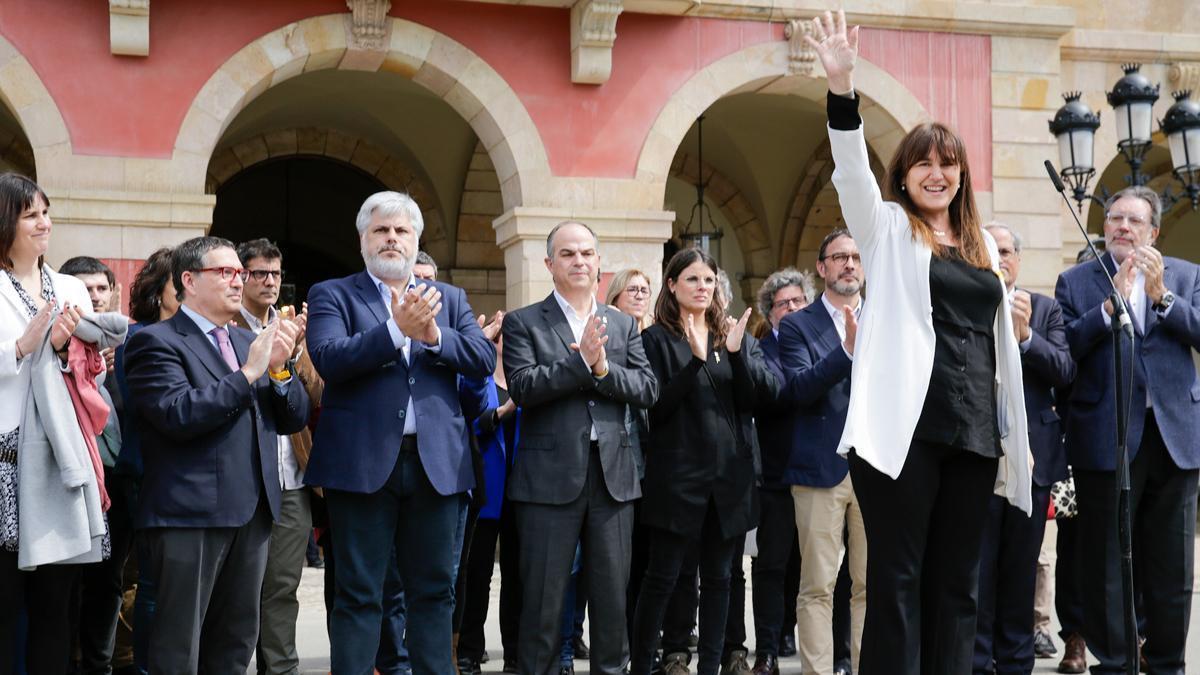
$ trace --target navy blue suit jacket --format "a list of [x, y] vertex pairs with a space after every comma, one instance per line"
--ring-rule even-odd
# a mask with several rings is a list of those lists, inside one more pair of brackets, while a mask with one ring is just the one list
[[[760, 402], [755, 411], [755, 423], [762, 461], [762, 487], [770, 489], [786, 488], [787, 484], [783, 479], [788, 463], [793, 440], [793, 425], [792, 413], [785, 398], [780, 393]], [[759, 342], [765, 365], [782, 387], [786, 380], [780, 358], [779, 342], [773, 331], [769, 330]]]
[[386, 323], [391, 314], [366, 271], [317, 284], [310, 290], [307, 341], [314, 365], [325, 382], [321, 413], [305, 478], [306, 484], [359, 493], [371, 493], [380, 489], [390, 476], [400, 451], [408, 399], [412, 397], [417, 418], [416, 433], [421, 462], [434, 488], [442, 495], [458, 494], [474, 487], [469, 438], [470, 428], [460, 403], [458, 376], [483, 379], [493, 372], [496, 356], [494, 347], [475, 322], [464, 292], [456, 287], [433, 281], [442, 295], [443, 306], [435, 320], [441, 331], [441, 350], [436, 353], [416, 339], [411, 342], [409, 363], [394, 345]]
[[[1136, 331], [1133, 353], [1133, 387], [1128, 442], [1130, 460], [1135, 457], [1140, 447], [1145, 419], [1144, 408], [1148, 391], [1157, 424], [1171, 457], [1181, 469], [1200, 468], [1200, 383], [1192, 357], [1192, 349], [1200, 347], [1200, 267], [1188, 261], [1164, 256], [1164, 283], [1177, 297], [1166, 319], [1160, 319], [1152, 307], [1145, 307], [1145, 331]], [[1116, 463], [1115, 394], [1112, 333], [1103, 321], [1103, 303], [1112, 290], [1099, 262], [1094, 260], [1064, 271], [1057, 281], [1056, 298], [1061, 305], [1071, 352], [1079, 368], [1069, 399], [1070, 409], [1066, 419], [1067, 458], [1075, 469], [1113, 471]], [[1115, 272], [1111, 256], [1106, 253], [1101, 259]], [[1126, 352], [1125, 364], [1128, 368], [1130, 355]]]
[[852, 361], [843, 351], [837, 328], [819, 298], [805, 308], [784, 317], [780, 324], [780, 350], [782, 367], [787, 379], [783, 390], [794, 411], [793, 431], [790, 456], [783, 480], [786, 484], [816, 487], [832, 487], [838, 485], [848, 473], [848, 461], [836, 452], [845, 424], [849, 402]]
[[1055, 394], [1069, 386], [1075, 375], [1076, 367], [1069, 350], [1061, 309], [1056, 301], [1045, 295], [1030, 292], [1032, 308], [1030, 346], [1021, 355], [1025, 404], [1028, 423], [1030, 447], [1034, 457], [1033, 483], [1045, 487], [1067, 477], [1067, 462], [1062, 437], [1062, 426], [1059, 415], [1055, 409]]
[[[273, 518], [278, 516], [280, 501], [277, 434], [293, 434], [304, 427], [310, 407], [305, 388], [295, 379], [281, 396], [265, 374], [251, 386], [240, 371], [231, 371], [211, 341], [182, 310], [173, 317], [140, 329], [127, 343], [123, 363], [141, 437], [144, 472], [136, 521], [138, 527], [239, 527], [251, 519], [264, 492]], [[245, 362], [254, 333], [231, 324], [229, 336], [240, 364]]]

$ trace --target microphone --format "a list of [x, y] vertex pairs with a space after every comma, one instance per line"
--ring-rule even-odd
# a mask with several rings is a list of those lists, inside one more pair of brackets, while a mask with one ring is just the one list
[[1056, 190], [1062, 197], [1068, 207], [1068, 211], [1072, 216], [1092, 253], [1099, 263], [1113, 290], [1110, 298], [1114, 308], [1114, 316], [1123, 332], [1133, 341], [1134, 331], [1125, 300], [1116, 287], [1114, 279], [1101, 259], [1100, 253], [1096, 248], [1074, 209], [1072, 208], [1065, 192], [1065, 187], [1059, 175], [1051, 161], [1047, 159], [1043, 163]]

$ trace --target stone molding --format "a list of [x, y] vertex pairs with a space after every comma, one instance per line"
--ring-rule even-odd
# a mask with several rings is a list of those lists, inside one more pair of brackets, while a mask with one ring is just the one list
[[54, 206], [55, 223], [140, 227], [198, 229], [205, 231], [210, 227], [212, 211], [216, 196], [200, 194], [171, 194], [155, 192], [139, 192], [120, 190], [59, 190], [47, 188], [47, 194]]
[[1196, 92], [1200, 92], [1200, 62], [1176, 62], [1171, 65], [1168, 72], [1168, 78], [1172, 91], [1179, 91], [1186, 90]]
[[0, 34], [0, 104], [5, 105], [13, 114], [29, 142], [34, 156], [34, 164], [43, 187], [58, 181], [59, 177], [52, 172], [43, 170], [50, 157], [68, 155], [72, 153], [69, 131], [56, 103], [32, 66], [4, 36]]
[[128, 56], [149, 56], [149, 0], [109, 0], [110, 38], [110, 50], [112, 54]]
[[790, 21], [785, 25], [784, 36], [788, 40], [789, 56], [789, 62], [788, 71], [789, 75], [798, 75], [811, 76], [817, 57], [816, 53], [803, 38], [812, 36], [813, 28], [811, 20], [795, 19]]
[[579, 84], [602, 84], [610, 78], [612, 67], [612, 51], [616, 37], [616, 22], [623, 9], [622, 0], [577, 0], [571, 10], [571, 70], [572, 82]]
[[488, 63], [460, 43], [423, 25], [390, 17], [390, 36], [376, 63], [364, 66], [363, 53], [349, 45], [345, 14], [312, 17], [280, 27], [246, 44], [214, 73], [196, 95], [181, 124], [171, 161], [176, 167], [176, 190], [202, 192], [210, 158], [228, 125], [248, 103], [272, 86], [302, 73], [323, 69], [364, 69], [394, 73], [408, 77], [448, 103], [469, 124], [487, 149], [501, 183], [505, 209], [524, 203], [536, 203], [552, 177], [548, 157], [537, 127], [514, 90]]
[[391, 7], [391, 0], [346, 0], [346, 5], [351, 11], [351, 24], [352, 48], [367, 51], [378, 51], [386, 47], [390, 24], [388, 13]]
[[1159, 63], [1177, 61], [1200, 61], [1200, 34], [1137, 32], [1078, 28], [1069, 32], [1061, 41], [1061, 58], [1066, 60], [1117, 63], [1135, 62], [1140, 63]]

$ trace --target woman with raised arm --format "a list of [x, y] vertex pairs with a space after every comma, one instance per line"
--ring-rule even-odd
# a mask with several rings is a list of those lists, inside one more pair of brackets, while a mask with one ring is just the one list
[[860, 662], [862, 675], [963, 675], [972, 671], [980, 540], [993, 488], [1027, 513], [1031, 510], [1030, 465], [1019, 351], [1007, 306], [996, 244], [980, 225], [964, 143], [951, 129], [937, 122], [918, 124], [900, 143], [886, 173], [882, 195], [870, 170], [853, 77], [857, 53], [859, 27], [847, 31], [843, 12], [816, 18], [810, 45], [816, 50], [828, 77], [829, 136], [835, 167], [833, 177], [844, 219], [860, 249], [871, 292], [854, 340], [851, 400], [839, 452], [848, 453], [852, 480], [863, 511], [869, 554], [866, 615]]

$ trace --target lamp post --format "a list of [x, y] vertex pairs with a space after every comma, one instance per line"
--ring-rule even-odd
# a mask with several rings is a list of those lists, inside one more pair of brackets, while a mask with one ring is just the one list
[[[707, 184], [704, 178], [703, 147], [703, 124], [704, 116], [700, 115], [697, 120], [697, 144], [698, 152], [697, 163], [696, 202], [693, 206], [689, 219], [680, 237], [688, 246], [699, 248], [720, 262], [720, 243], [723, 233], [713, 220], [711, 210], [704, 197]], [[698, 222], [698, 231], [692, 232], [692, 222]], [[711, 229], [705, 230], [705, 218], [706, 214]]]
[[[1140, 71], [1140, 64], [1125, 64], [1122, 68], [1125, 74], [1107, 94], [1108, 103], [1113, 107], [1118, 140], [1117, 149], [1131, 170], [1124, 178], [1129, 185], [1144, 185], [1152, 178], [1141, 170], [1146, 154], [1152, 146], [1152, 109], [1159, 96], [1159, 85], [1152, 85]], [[1058, 143], [1062, 178], [1071, 190], [1080, 212], [1085, 201], [1090, 200], [1102, 206], [1109, 196], [1106, 187], [1099, 188], [1103, 198], [1090, 193], [1088, 186], [1095, 174], [1094, 159], [1094, 136], [1100, 125], [1099, 115], [1091, 111], [1080, 99], [1080, 92], [1068, 92], [1064, 94], [1065, 104], [1048, 124]], [[1160, 124], [1163, 133], [1167, 135], [1171, 151], [1173, 173], [1183, 186], [1194, 210], [1200, 207], [1200, 105], [1190, 100], [1190, 92], [1175, 92], [1176, 101]], [[1183, 196], [1173, 194], [1169, 185], [1160, 195], [1165, 213]]]

